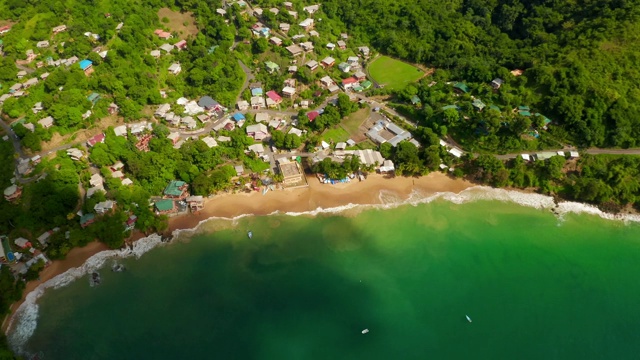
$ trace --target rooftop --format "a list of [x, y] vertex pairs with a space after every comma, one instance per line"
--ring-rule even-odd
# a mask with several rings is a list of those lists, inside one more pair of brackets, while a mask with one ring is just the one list
[[170, 182], [168, 186], [165, 188], [164, 193], [165, 195], [178, 196], [182, 195], [183, 191], [183, 190], [179, 189], [187, 184], [183, 181], [179, 181], [175, 180]]

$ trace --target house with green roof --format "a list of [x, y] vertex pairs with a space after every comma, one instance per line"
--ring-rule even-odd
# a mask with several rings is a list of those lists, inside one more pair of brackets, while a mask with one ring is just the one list
[[280, 69], [279, 65], [275, 63], [270, 61], [266, 61], [265, 64], [267, 72], [271, 73], [270, 74], [280, 70]]
[[99, 94], [94, 92], [95, 93], [93, 93], [87, 97], [87, 100], [91, 101], [93, 105], [94, 104], [95, 105], [100, 98], [100, 96]]
[[482, 111], [486, 106], [480, 99], [474, 99], [472, 103], [473, 107], [475, 107], [478, 111]]
[[362, 88], [366, 90], [372, 87], [372, 82], [368, 80], [366, 80], [362, 82], [361, 81], [360, 85]]
[[157, 214], [167, 214], [172, 213], [176, 211], [175, 203], [174, 200], [170, 199], [163, 199], [156, 202], [155, 202], [154, 206]]
[[82, 228], [84, 228], [95, 222], [95, 214], [91, 213], [89, 213], [81, 216], [80, 220], [80, 224]]
[[421, 104], [421, 102], [420, 98], [416, 95], [415, 95], [411, 98], [410, 102], [411, 100], [412, 105], [413, 105], [417, 106]]
[[543, 115], [539, 113], [536, 113], [533, 115], [538, 116], [539, 116], [543, 118], [543, 124], [544, 122], [543, 129], [546, 130], [548, 129], [548, 125], [552, 122], [550, 119]]
[[454, 104], [450, 105], [447, 105], [442, 107], [441, 109], [444, 111], [448, 110], [449, 109], [454, 109], [458, 110], [460, 109], [457, 105], [453, 105]]
[[455, 88], [453, 89], [460, 93], [467, 93], [470, 91], [469, 87], [465, 84], [461, 82], [457, 82], [453, 87]]
[[165, 198], [174, 199], [182, 199], [188, 197], [188, 185], [185, 181], [172, 180], [165, 189], [164, 194]]

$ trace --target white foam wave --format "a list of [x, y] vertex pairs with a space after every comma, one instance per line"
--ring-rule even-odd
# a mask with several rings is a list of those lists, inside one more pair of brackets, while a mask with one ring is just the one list
[[56, 289], [67, 285], [75, 280], [84, 276], [89, 273], [102, 267], [107, 260], [114, 258], [123, 258], [134, 257], [138, 258], [150, 250], [162, 243], [162, 238], [159, 234], [154, 234], [136, 241], [131, 247], [123, 249], [102, 251], [92, 256], [80, 267], [72, 268], [61, 274], [39, 285], [38, 287], [28, 294], [23, 304], [19, 307], [9, 323], [8, 330], [8, 339], [11, 346], [17, 353], [25, 354], [24, 346], [35, 331], [37, 326], [38, 310], [37, 300], [45, 293], [45, 290], [51, 288]]
[[[390, 209], [405, 205], [417, 205], [426, 204], [439, 199], [445, 200], [455, 204], [462, 204], [481, 200], [509, 202], [532, 208], [544, 210], [552, 210], [562, 222], [565, 214], [571, 213], [595, 215], [605, 219], [635, 222], [640, 222], [640, 215], [618, 215], [606, 213], [591, 205], [574, 202], [561, 202], [556, 204], [553, 198], [549, 196], [512, 190], [499, 189], [483, 186], [476, 186], [464, 190], [459, 193], [443, 192], [426, 195], [414, 190], [406, 200], [382, 191], [379, 196], [380, 204], [350, 204], [328, 208], [319, 207], [313, 210], [301, 212], [284, 212], [276, 211], [267, 215], [306, 216], [316, 216], [322, 214], [339, 214], [352, 209]], [[35, 330], [37, 324], [38, 310], [37, 299], [49, 288], [59, 288], [92, 271], [99, 268], [109, 259], [116, 257], [139, 257], [162, 242], [161, 237], [155, 234], [146, 238], [138, 240], [131, 249], [104, 251], [93, 256], [81, 267], [72, 269], [42, 284], [29, 294], [12, 319], [9, 326], [11, 330], [9, 338], [12, 347], [19, 352]], [[174, 238], [184, 234], [188, 236], [197, 233], [208, 222], [215, 220], [231, 221], [233, 226], [242, 218], [255, 215], [251, 214], [243, 214], [232, 218], [224, 217], [211, 217], [201, 221], [193, 228], [175, 230], [172, 234]]]
[[582, 213], [598, 216], [604, 219], [611, 220], [617, 220], [627, 222], [640, 222], [640, 215], [634, 214], [615, 214], [604, 212], [596, 207], [592, 205], [574, 202], [560, 202], [555, 210], [558, 215], [562, 217], [566, 214], [571, 213], [581, 214]]

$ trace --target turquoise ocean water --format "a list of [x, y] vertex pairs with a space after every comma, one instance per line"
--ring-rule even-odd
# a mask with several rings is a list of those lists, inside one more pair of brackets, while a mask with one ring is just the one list
[[[124, 274], [102, 269], [102, 284], [91, 289], [87, 276], [65, 287], [49, 291], [40, 299], [38, 326], [25, 346], [29, 352], [42, 354], [41, 359], [567, 359], [638, 359], [640, 355], [640, 226], [583, 215], [566, 215], [562, 220], [548, 212], [495, 201], [480, 201], [458, 205], [441, 200], [428, 204], [385, 210], [367, 210], [350, 217], [333, 215], [248, 217], [238, 220], [234, 228], [206, 233], [153, 250], [139, 259], [123, 260], [128, 269]], [[246, 230], [253, 230], [253, 239], [247, 239]]]

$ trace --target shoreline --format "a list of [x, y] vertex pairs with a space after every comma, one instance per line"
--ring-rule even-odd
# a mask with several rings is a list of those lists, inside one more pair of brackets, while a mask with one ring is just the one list
[[348, 183], [330, 184], [322, 184], [313, 177], [308, 177], [309, 186], [304, 188], [289, 189], [270, 191], [263, 195], [259, 192], [228, 194], [217, 195], [206, 199], [204, 209], [197, 213], [184, 216], [178, 216], [170, 218], [167, 232], [172, 234], [177, 230], [193, 229], [203, 221], [213, 218], [226, 218], [230, 219], [245, 215], [258, 216], [263, 216], [275, 213], [302, 213], [309, 212], [319, 209], [328, 209], [342, 207], [350, 204], [355, 205], [378, 205], [384, 202], [380, 195], [381, 191], [388, 192], [393, 201], [405, 201], [416, 191], [426, 196], [438, 193], [459, 193], [477, 185], [466, 180], [451, 178], [444, 174], [435, 172], [428, 175], [419, 177], [393, 177], [377, 174], [370, 174], [365, 181], [359, 181], [355, 179]]
[[91, 256], [109, 249], [106, 245], [98, 241], [94, 241], [81, 248], [72, 248], [65, 258], [66, 259], [52, 261], [42, 270], [38, 279], [27, 282], [21, 300], [13, 303], [10, 307], [10, 313], [3, 319], [2, 326], [2, 331], [6, 334], [9, 325], [18, 308], [25, 302], [27, 295], [35, 290], [39, 286], [49, 280], [73, 268], [81, 267]]
[[[591, 205], [573, 202], [558, 202], [552, 197], [520, 189], [499, 189], [483, 186], [461, 179], [454, 179], [442, 173], [435, 172], [422, 177], [396, 177], [377, 174], [369, 175], [366, 180], [335, 184], [323, 184], [312, 178], [308, 187], [270, 191], [264, 195], [260, 192], [242, 193], [216, 195], [205, 200], [205, 208], [197, 213], [189, 213], [169, 218], [169, 226], [165, 234], [169, 234], [174, 238], [184, 231], [196, 232], [202, 224], [211, 219], [232, 219], [244, 216], [264, 216], [276, 213], [294, 215], [313, 214], [325, 210], [332, 213], [343, 212], [350, 208], [363, 206], [417, 204], [428, 202], [436, 198], [442, 198], [456, 204], [460, 204], [475, 200], [491, 200], [516, 203], [526, 207], [548, 210], [560, 218], [567, 213], [584, 213], [598, 216], [604, 219], [640, 222], [640, 214], [613, 214], [605, 213]], [[2, 325], [2, 333], [8, 333], [16, 315], [29, 296], [41, 287], [48, 288], [46, 282], [70, 271], [84, 267], [89, 259], [100, 253], [111, 256], [119, 256], [122, 250], [111, 250], [99, 241], [94, 241], [84, 247], [72, 249], [64, 260], [54, 260], [40, 275], [39, 279], [27, 283], [21, 300], [11, 305], [11, 311], [4, 319]], [[140, 245], [145, 248], [144, 252], [154, 247], [146, 248], [144, 242], [155, 235], [148, 236], [136, 230], [126, 242], [128, 246]], [[161, 242], [158, 235], [155, 244]]]
[[[169, 226], [166, 233], [171, 234], [178, 231], [195, 229], [200, 223], [211, 218], [232, 218], [245, 215], [262, 216], [278, 212], [306, 212], [318, 209], [334, 208], [350, 204], [361, 205], [372, 205], [381, 204], [380, 191], [387, 191], [399, 198], [395, 200], [405, 200], [416, 190], [423, 192], [427, 195], [443, 192], [458, 193], [476, 185], [465, 180], [451, 178], [441, 173], [433, 173], [418, 178], [394, 177], [371, 173], [365, 181], [352, 180], [352, 182], [332, 185], [321, 183], [314, 178], [309, 178], [309, 187], [271, 191], [264, 195], [260, 192], [242, 193], [216, 195], [205, 200], [205, 208], [196, 214], [189, 213], [169, 218]], [[98, 241], [93, 241], [84, 247], [72, 249], [63, 260], [53, 260], [41, 273], [39, 279], [27, 283], [21, 299], [10, 306], [10, 312], [3, 320], [1, 328], [3, 333], [7, 334], [14, 316], [29, 294], [42, 284], [71, 269], [80, 267], [91, 257], [110, 248]], [[136, 230], [126, 242], [129, 245], [147, 236]]]

